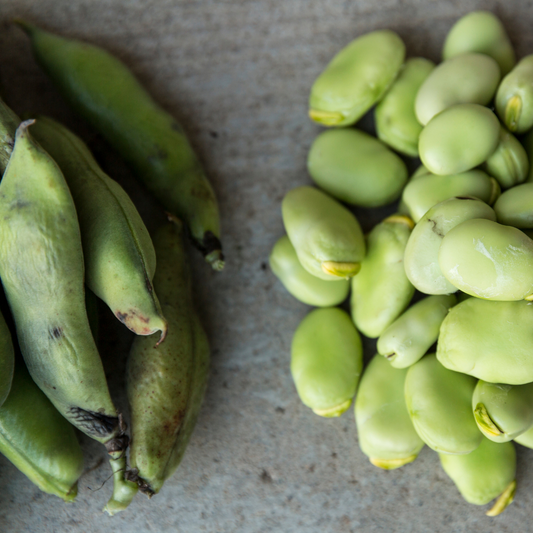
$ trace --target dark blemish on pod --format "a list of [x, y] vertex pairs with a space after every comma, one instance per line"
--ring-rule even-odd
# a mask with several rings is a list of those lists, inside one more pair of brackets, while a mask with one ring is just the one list
[[126, 313], [117, 312], [115, 315], [119, 321], [120, 321], [125, 324], [128, 317], [128, 314]]
[[118, 417], [113, 417], [83, 409], [79, 407], [71, 407], [68, 412], [70, 418], [76, 422], [76, 426], [84, 430], [88, 435], [96, 437], [105, 437], [112, 434], [119, 426], [119, 421]]
[[441, 232], [437, 230], [437, 223], [436, 221], [432, 219], [428, 219], [428, 223], [429, 222], [433, 224], [432, 231], [440, 237], [443, 238], [444, 236], [445, 235]]
[[54, 339], [58, 339], [62, 337], [63, 335], [63, 331], [61, 327], [55, 327], [49, 330], [49, 334], [50, 338]]

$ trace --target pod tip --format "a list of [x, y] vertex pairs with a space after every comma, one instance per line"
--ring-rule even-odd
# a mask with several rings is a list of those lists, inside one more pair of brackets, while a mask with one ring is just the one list
[[224, 257], [221, 250], [216, 250], [205, 256], [205, 260], [212, 266], [213, 270], [218, 271], [223, 271], [225, 264]]
[[491, 509], [487, 511], [486, 516], [494, 517], [502, 513], [510, 503], [514, 500], [514, 496], [516, 491], [516, 480], [513, 480], [506, 488], [502, 493], [497, 499]]
[[324, 409], [313, 409], [313, 412], [318, 415], [327, 418], [339, 417], [341, 415], [349, 408], [352, 402], [352, 398], [340, 404], [330, 408]]
[[36, 26], [32, 25], [34, 24], [29, 23], [21, 18], [17, 17], [16, 17], [11, 21], [17, 25], [24, 31], [29, 35], [30, 35], [36, 30]]

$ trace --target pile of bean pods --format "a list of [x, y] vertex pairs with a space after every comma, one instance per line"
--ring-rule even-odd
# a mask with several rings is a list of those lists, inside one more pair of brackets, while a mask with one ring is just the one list
[[[168, 213], [168, 221], [150, 235], [133, 202], [119, 184], [103, 172], [81, 139], [53, 119], [39, 116], [23, 121], [0, 99], [0, 246], [0, 276], [8, 304], [6, 322], [0, 314], [0, 451], [42, 490], [72, 502], [77, 493], [77, 481], [83, 471], [83, 457], [74, 428], [105, 445], [109, 456], [115, 488], [105, 510], [112, 515], [126, 508], [139, 490], [150, 497], [158, 492], [180, 463], [193, 431], [206, 386], [210, 353], [208, 341], [194, 307], [188, 258], [183, 241], [183, 226], [214, 269], [223, 269], [219, 215], [215, 195], [186, 137], [177, 122], [155, 103], [124, 64], [101, 48], [55, 35], [20, 21], [29, 36], [36, 59], [71, 105], [118, 151]], [[126, 327], [136, 334], [129, 354], [126, 381], [131, 413], [131, 446], [124, 419], [113, 404], [96, 342], [95, 297], [100, 298]]]
[[[275, 244], [270, 257], [271, 269], [291, 294], [304, 303], [321, 308], [312, 310], [296, 329], [292, 344], [291, 372], [301, 401], [320, 416], [337, 417], [349, 408], [355, 395], [355, 416], [359, 446], [377, 468], [394, 469], [414, 461], [424, 444], [438, 452], [442, 467], [468, 502], [482, 506], [497, 498], [488, 515], [500, 514], [514, 498], [516, 462], [514, 441], [533, 449], [533, 208], [533, 60], [533, 54], [518, 61], [502, 24], [491, 12], [477, 11], [460, 18], [447, 34], [440, 65], [423, 58], [405, 59], [405, 45], [396, 33], [384, 29], [359, 36], [337, 54], [311, 86], [309, 118], [330, 128], [320, 133], [311, 146], [307, 162], [309, 174], [318, 187], [303, 186], [287, 192], [281, 207], [286, 234]], [[396, 211], [364, 236], [353, 212], [342, 203], [370, 208], [398, 202]], [[364, 371], [360, 333], [377, 341], [377, 352]], [[351, 127], [374, 106], [376, 137]], [[409, 179], [404, 157], [420, 159], [422, 164]], [[338, 306], [345, 300], [351, 288], [351, 317]]]

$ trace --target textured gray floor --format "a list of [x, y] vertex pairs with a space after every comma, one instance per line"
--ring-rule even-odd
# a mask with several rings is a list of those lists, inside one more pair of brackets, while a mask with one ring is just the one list
[[[356, 35], [385, 26], [400, 32], [410, 54], [436, 59], [448, 28], [462, 14], [481, 6], [493, 10], [503, 19], [520, 56], [533, 51], [531, 2], [387, 0], [240, 0], [2, 0], [0, 7], [0, 73], [4, 97], [19, 113], [28, 110], [47, 113], [66, 122], [88, 141], [103, 166], [119, 180], [135, 200], [150, 226], [161, 217], [158, 207], [146, 200], [146, 195], [99, 137], [78, 121], [34, 63], [24, 34], [9, 21], [19, 15], [53, 30], [103, 45], [126, 61], [158, 100], [180, 119], [206, 165], [221, 202], [227, 269], [214, 275], [199, 259], [194, 261], [198, 304], [213, 345], [212, 371], [206, 400], [192, 441], [180, 469], [153, 501], [139, 496], [127, 511], [111, 519], [100, 512], [111, 492], [110, 482], [97, 491], [109, 474], [102, 447], [83, 438], [88, 473], [81, 478], [78, 501], [70, 506], [39, 491], [7, 461], [0, 457], [0, 532], [100, 532], [111, 528], [116, 532], [307, 532], [532, 532], [533, 480], [533, 452], [520, 447], [517, 500], [500, 518], [485, 518], [484, 509], [466, 504], [440, 468], [436, 454], [425, 448], [415, 463], [392, 473], [375, 469], [359, 451], [352, 411], [335, 420], [319, 419], [299, 403], [289, 373], [289, 348], [293, 331], [308, 309], [291, 298], [265, 266], [270, 248], [282, 232], [280, 201], [286, 190], [309, 181], [304, 167], [308, 147], [319, 130], [305, 117], [309, 86], [333, 54]], [[123, 371], [130, 338], [104, 309], [102, 351], [113, 394], [124, 410]], [[362, 224], [367, 228], [377, 221], [375, 213], [361, 212]]]

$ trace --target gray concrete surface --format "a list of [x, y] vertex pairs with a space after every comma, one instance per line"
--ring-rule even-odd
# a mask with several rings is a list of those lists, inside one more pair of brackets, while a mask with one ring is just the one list
[[[392, 473], [375, 469], [359, 450], [352, 410], [335, 420], [319, 419], [299, 402], [289, 372], [289, 352], [292, 332], [309, 309], [290, 298], [265, 265], [271, 247], [282, 232], [280, 202], [286, 190], [309, 181], [305, 168], [306, 152], [319, 129], [306, 118], [306, 103], [311, 83], [334, 53], [355, 36], [383, 26], [397, 30], [407, 44], [408, 53], [437, 60], [446, 31], [460, 15], [478, 7], [494, 10], [503, 20], [520, 55], [533, 52], [531, 2], [392, 0], [247, 0], [2, 0], [0, 7], [0, 73], [4, 98], [18, 111], [44, 112], [64, 121], [88, 141], [103, 166], [129, 191], [151, 227], [162, 215], [103, 141], [74, 116], [33, 61], [25, 35], [9, 21], [19, 15], [65, 35], [85, 39], [106, 47], [126, 61], [157, 99], [183, 123], [209, 172], [221, 204], [227, 267], [223, 274], [212, 273], [195, 255], [194, 264], [198, 305], [212, 343], [212, 371], [205, 403], [192, 441], [179, 471], [151, 501], [139, 496], [127, 511], [111, 519], [100, 512], [112, 491], [110, 482], [99, 488], [109, 475], [103, 448], [82, 437], [87, 472], [80, 481], [78, 501], [69, 505], [39, 491], [5, 459], [0, 457], [0, 532], [180, 532], [306, 533], [325, 532], [532, 532], [533, 484], [533, 451], [519, 448], [517, 499], [501, 517], [487, 519], [482, 508], [466, 504], [439, 466], [437, 455], [426, 447], [413, 464]], [[123, 371], [131, 336], [102, 308], [103, 339], [101, 349], [113, 394], [121, 408], [126, 410]], [[360, 211], [364, 228], [370, 228], [383, 213]]]

